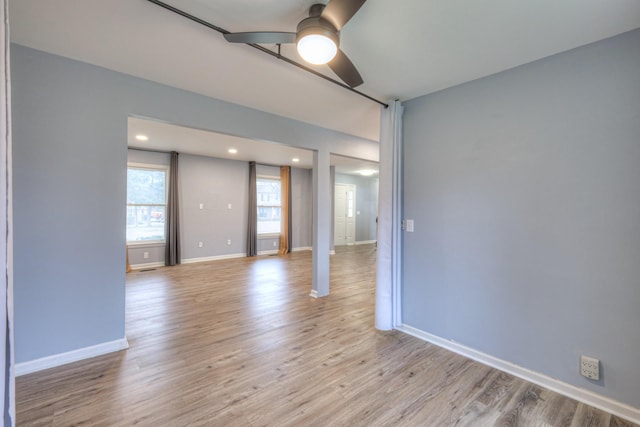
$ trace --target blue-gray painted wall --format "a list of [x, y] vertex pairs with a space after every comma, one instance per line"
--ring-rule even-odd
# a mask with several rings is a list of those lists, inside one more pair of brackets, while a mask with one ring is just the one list
[[[179, 156], [181, 232], [181, 257], [187, 259], [233, 254], [246, 253], [246, 235], [248, 212], [247, 208], [249, 163], [184, 154]], [[203, 248], [198, 247], [198, 242], [203, 242]], [[227, 240], [231, 240], [231, 245], [227, 245]], [[198, 208], [203, 203], [203, 209]], [[227, 208], [231, 203], [231, 209]]]
[[[415, 233], [404, 233], [402, 299], [403, 323], [574, 385], [640, 408], [640, 169], [640, 29], [625, 34], [407, 102], [404, 117], [404, 217], [415, 220]], [[597, 383], [579, 376], [578, 361], [581, 353], [601, 359], [603, 379]]]
[[312, 214], [313, 200], [312, 196], [313, 192], [312, 183], [312, 169], [291, 168], [291, 175], [292, 230], [292, 245], [293, 249], [300, 248], [310, 248], [312, 245]]
[[153, 118], [174, 124], [281, 143], [308, 149], [320, 149], [347, 156], [378, 161], [378, 144], [374, 142], [144, 80], [14, 44], [11, 45], [14, 191], [14, 257], [15, 359], [19, 363], [119, 339], [125, 337], [125, 221], [127, 145], [127, 117], [134, 116]]
[[[230, 255], [240, 255], [246, 253], [246, 227], [248, 203], [248, 162], [185, 154], [179, 154], [180, 224], [181, 257], [183, 262], [196, 259]], [[311, 234], [312, 201], [311, 170], [292, 168], [291, 178], [292, 196], [292, 240], [293, 248], [311, 248]], [[133, 244], [128, 247], [129, 260], [132, 266], [143, 266], [150, 263], [155, 264], [164, 262], [164, 244]], [[169, 165], [169, 154], [129, 149], [128, 160], [132, 163], [159, 165]], [[278, 250], [279, 237], [266, 237], [258, 236], [258, 252]], [[280, 172], [278, 167], [258, 165], [258, 173], [273, 176], [279, 176]], [[144, 252], [148, 252], [148, 258], [144, 258]], [[199, 242], [203, 242], [203, 247], [199, 247]], [[202, 202], [203, 209], [198, 208]], [[232, 208], [228, 209], [230, 203]]]

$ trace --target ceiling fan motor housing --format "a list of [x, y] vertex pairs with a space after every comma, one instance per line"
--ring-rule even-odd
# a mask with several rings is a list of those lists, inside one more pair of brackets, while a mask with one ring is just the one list
[[296, 42], [297, 43], [305, 36], [313, 34], [322, 35], [328, 37], [335, 43], [336, 47], [339, 47], [339, 31], [328, 21], [318, 16], [312, 16], [305, 19], [300, 22], [297, 27]]

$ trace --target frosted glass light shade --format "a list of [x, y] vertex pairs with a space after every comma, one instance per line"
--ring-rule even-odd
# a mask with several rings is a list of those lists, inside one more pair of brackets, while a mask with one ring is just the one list
[[297, 44], [297, 50], [301, 57], [306, 61], [312, 64], [325, 64], [335, 57], [337, 50], [335, 42], [326, 36], [318, 34], [309, 34], [300, 39]]

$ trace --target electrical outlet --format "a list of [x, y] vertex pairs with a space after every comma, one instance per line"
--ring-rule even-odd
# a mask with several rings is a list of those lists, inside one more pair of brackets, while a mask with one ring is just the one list
[[203, 242], [198, 242], [198, 247], [201, 248], [203, 247]]
[[599, 380], [600, 376], [600, 365], [599, 360], [594, 358], [582, 355], [580, 358], [580, 374], [585, 377], [594, 380]]
[[229, 240], [231, 239], [227, 240], [227, 245], [231, 245], [231, 240]]
[[277, 246], [277, 242], [274, 241], [273, 243], [273, 247], [276, 247]]
[[143, 252], [143, 257], [144, 259], [148, 259], [149, 257], [149, 252]]

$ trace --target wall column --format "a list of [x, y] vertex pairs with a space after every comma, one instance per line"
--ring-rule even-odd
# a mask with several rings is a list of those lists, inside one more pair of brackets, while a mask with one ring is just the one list
[[335, 166], [330, 166], [330, 176], [329, 189], [330, 193], [329, 197], [330, 203], [330, 213], [329, 211], [330, 219], [330, 226], [329, 233], [330, 245], [329, 247], [330, 251], [330, 255], [335, 254], [335, 241], [334, 243], [335, 224]]
[[331, 203], [330, 172], [330, 154], [328, 150], [320, 149], [314, 152], [313, 163], [313, 247], [312, 256], [312, 290], [310, 296], [317, 298], [329, 295], [330, 258], [329, 260], [331, 228]]

